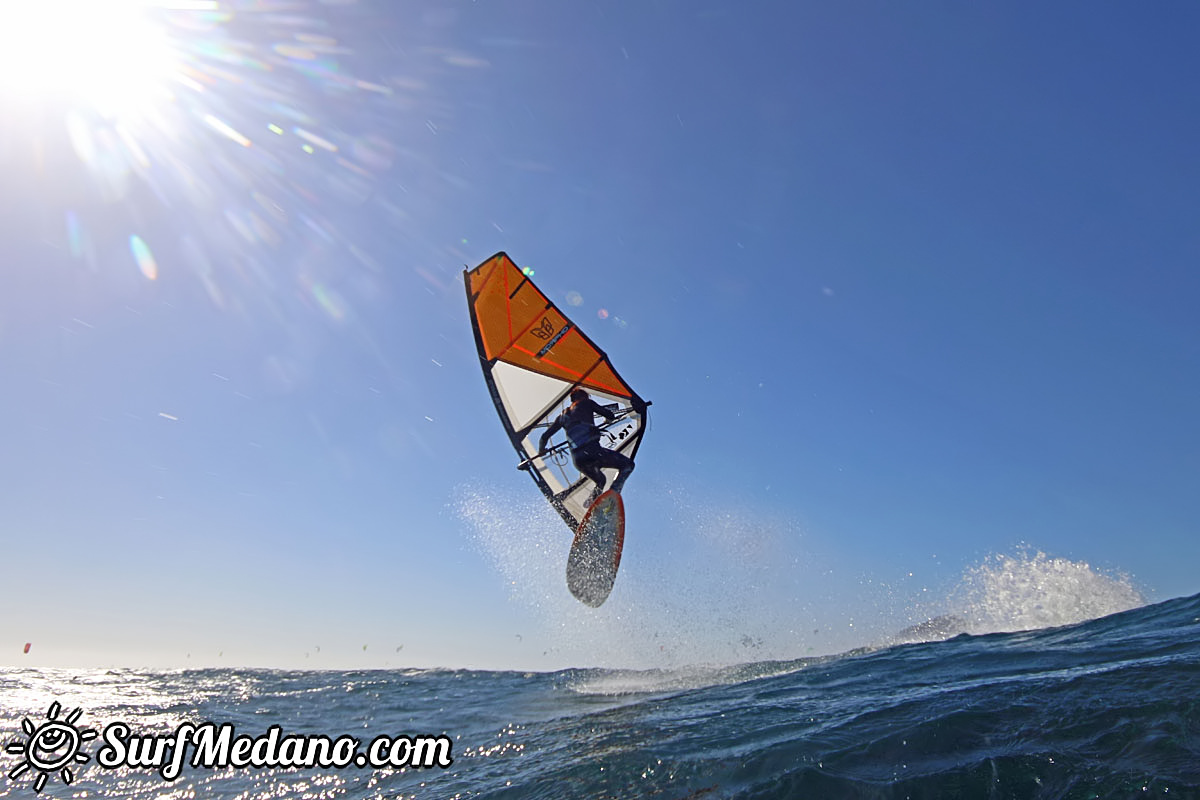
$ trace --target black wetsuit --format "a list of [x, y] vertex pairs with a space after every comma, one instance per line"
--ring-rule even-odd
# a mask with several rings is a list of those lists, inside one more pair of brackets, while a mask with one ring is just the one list
[[589, 398], [579, 400], [558, 416], [542, 436], [540, 446], [544, 450], [551, 436], [560, 429], [564, 430], [570, 443], [572, 457], [576, 467], [597, 485], [598, 491], [603, 489], [607, 480], [601, 470], [605, 468], [617, 469], [619, 473], [613, 485], [614, 490], [620, 491], [625, 480], [634, 468], [634, 461], [621, 453], [603, 448], [600, 443], [600, 431], [593, 420], [597, 414], [610, 421], [615, 420], [615, 414]]

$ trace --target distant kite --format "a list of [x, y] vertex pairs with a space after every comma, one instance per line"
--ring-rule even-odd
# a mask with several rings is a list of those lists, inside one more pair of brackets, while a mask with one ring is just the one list
[[31, 643], [27, 642], [24, 646], [23, 651], [27, 655], [30, 651], [31, 647]]

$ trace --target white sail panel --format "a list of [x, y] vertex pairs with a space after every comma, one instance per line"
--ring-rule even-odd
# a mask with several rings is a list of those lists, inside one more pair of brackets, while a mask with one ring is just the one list
[[504, 404], [503, 412], [509, 417], [512, 428], [519, 431], [539, 421], [570, 391], [571, 384], [561, 379], [548, 376], [498, 360], [492, 368], [492, 378]]

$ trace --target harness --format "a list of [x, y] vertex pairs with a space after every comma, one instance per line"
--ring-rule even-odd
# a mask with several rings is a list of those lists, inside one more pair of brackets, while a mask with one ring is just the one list
[[572, 451], [578, 451], [598, 442], [600, 438], [600, 431], [594, 423], [594, 413], [589, 405], [582, 404], [569, 409], [563, 413], [564, 422], [563, 429], [571, 445]]

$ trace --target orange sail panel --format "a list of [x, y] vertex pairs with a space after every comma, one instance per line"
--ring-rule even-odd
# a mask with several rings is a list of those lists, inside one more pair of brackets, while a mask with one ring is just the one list
[[464, 274], [472, 324], [484, 376], [501, 419], [513, 445], [535, 482], [574, 531], [585, 512], [593, 484], [575, 470], [564, 442], [558, 442], [544, 458], [538, 456], [538, 442], [542, 432], [566, 406], [569, 393], [577, 387], [584, 387], [598, 403], [609, 406], [617, 418], [603, 427], [602, 445], [633, 457], [639, 447], [647, 419], [646, 404], [616, 372], [605, 353], [535, 286], [507, 254], [500, 252]]
[[474, 298], [473, 305], [483, 346], [482, 356], [489, 359], [499, 359], [519, 367], [579, 384], [586, 388], [631, 397], [632, 392], [612, 369], [601, 352], [546, 297], [506, 254], [501, 252], [467, 274], [468, 292]]

